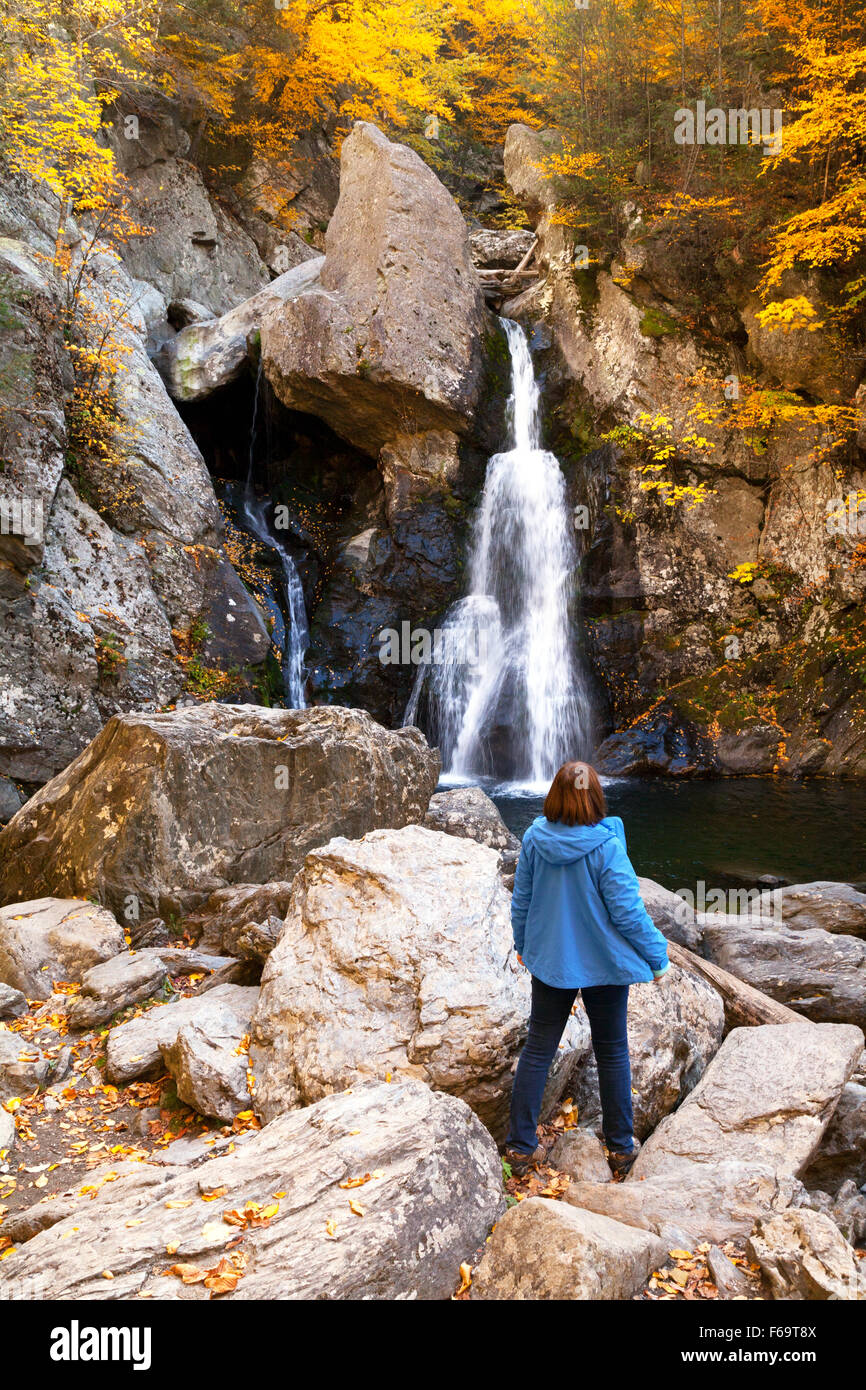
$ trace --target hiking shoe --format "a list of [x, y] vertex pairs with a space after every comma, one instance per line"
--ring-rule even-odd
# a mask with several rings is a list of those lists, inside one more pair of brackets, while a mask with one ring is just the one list
[[532, 1169], [536, 1168], [546, 1162], [553, 1146], [554, 1140], [541, 1142], [532, 1153], [527, 1154], [516, 1149], [506, 1148], [503, 1152], [502, 1157], [509, 1166], [513, 1177], [522, 1178]]
[[637, 1157], [641, 1147], [640, 1141], [635, 1138], [633, 1142], [633, 1147], [630, 1152], [624, 1153], [612, 1151], [606, 1147], [605, 1152], [611, 1171], [615, 1178], [623, 1179], [631, 1169]]

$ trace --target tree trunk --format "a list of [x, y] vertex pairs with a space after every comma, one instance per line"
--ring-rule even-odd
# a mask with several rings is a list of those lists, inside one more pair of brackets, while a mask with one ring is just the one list
[[805, 1017], [754, 988], [720, 967], [700, 957], [681, 945], [668, 940], [668, 954], [671, 962], [702, 977], [721, 994], [724, 1002], [727, 1028], [809, 1021]]

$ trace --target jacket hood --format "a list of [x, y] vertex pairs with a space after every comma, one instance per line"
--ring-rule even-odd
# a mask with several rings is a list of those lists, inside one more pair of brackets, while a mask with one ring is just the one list
[[607, 841], [617, 836], [613, 826], [604, 820], [593, 826], [577, 825], [570, 827], [558, 822], [549, 822], [543, 815], [534, 820], [530, 828], [532, 845], [548, 863], [561, 864], [576, 862]]

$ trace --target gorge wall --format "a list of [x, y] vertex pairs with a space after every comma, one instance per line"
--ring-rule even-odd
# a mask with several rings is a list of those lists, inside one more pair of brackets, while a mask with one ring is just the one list
[[[212, 699], [277, 700], [269, 629], [236, 534], [219, 511], [212, 477], [229, 455], [238, 474], [247, 456], [256, 389], [273, 438], [253, 466], [272, 503], [288, 498], [310, 622], [308, 701], [357, 705], [398, 727], [414, 681], [413, 667], [382, 665], [377, 634], [404, 622], [431, 629], [464, 589], [468, 535], [489, 455], [503, 444], [509, 356], [494, 308], [526, 326], [545, 401], [544, 442], [562, 460], [583, 558], [574, 594], [608, 735], [597, 756], [603, 769], [688, 775], [776, 772], [862, 775], [866, 770], [866, 654], [860, 533], [837, 517], [848, 493], [864, 487], [863, 362], [839, 357], [828, 331], [766, 332], [757, 317], [754, 287], [730, 250], [678, 240], [628, 205], [628, 230], [612, 261], [575, 267], [576, 234], [558, 221], [556, 185], [538, 168], [555, 137], [513, 125], [505, 147], [505, 175], [538, 237], [521, 293], [508, 292], [509, 275], [533, 245], [527, 230], [470, 228], [450, 193], [416, 153], [361, 121], [344, 143], [339, 172], [321, 131], [298, 141], [295, 231], [273, 222], [261, 170], [250, 168], [223, 198], [207, 187], [190, 154], [190, 137], [170, 110], [143, 116], [137, 140], [123, 139], [119, 120], [106, 137], [148, 234], [93, 247], [44, 186], [11, 175], [0, 198], [0, 251], [6, 331], [0, 383], [5, 444], [0, 500], [31, 499], [44, 521], [37, 535], [0, 534], [0, 603], [6, 638], [0, 653], [0, 783], [3, 819], [82, 750], [113, 713]], [[58, 323], [64, 289], [50, 265], [58, 234], [80, 262], [94, 317], [108, 316], [123, 360], [115, 394], [121, 444], [109, 457], [80, 417]], [[778, 406], [747, 431], [730, 427], [724, 385], [751, 377], [778, 394]], [[860, 401], [861, 424], [841, 440], [797, 408]], [[666, 448], [675, 495], [649, 487], [647, 444]], [[709, 307], [695, 315], [698, 289]]]

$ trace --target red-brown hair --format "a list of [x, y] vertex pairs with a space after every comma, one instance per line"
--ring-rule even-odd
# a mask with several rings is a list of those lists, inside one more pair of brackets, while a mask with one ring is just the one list
[[586, 763], [578, 761], [571, 761], [564, 764], [557, 773], [545, 798], [543, 812], [548, 821], [562, 823], [568, 826], [580, 825], [595, 825], [607, 815], [606, 801], [598, 775], [593, 767]]

